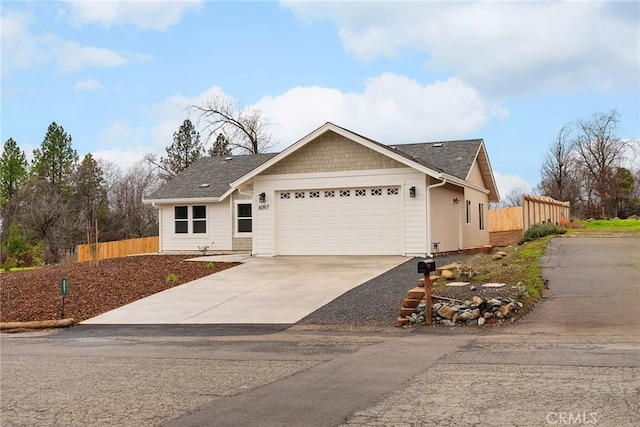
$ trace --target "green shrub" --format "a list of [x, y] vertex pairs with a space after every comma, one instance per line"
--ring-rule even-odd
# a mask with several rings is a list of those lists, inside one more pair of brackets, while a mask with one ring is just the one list
[[535, 224], [525, 231], [523, 237], [519, 240], [518, 245], [521, 245], [526, 242], [535, 240], [546, 236], [553, 235], [565, 234], [568, 230], [564, 228], [552, 223], [546, 223], [544, 224]]
[[9, 228], [9, 233], [2, 243], [0, 259], [0, 266], [6, 269], [24, 267], [38, 266], [42, 265], [42, 244], [40, 243], [33, 245], [25, 238], [20, 228], [14, 225]]
[[216, 268], [217, 267], [215, 262], [208, 262], [206, 266], [207, 269], [210, 270], [215, 270]]
[[178, 275], [174, 273], [171, 273], [167, 276], [166, 281], [169, 282], [177, 282], [179, 279]]

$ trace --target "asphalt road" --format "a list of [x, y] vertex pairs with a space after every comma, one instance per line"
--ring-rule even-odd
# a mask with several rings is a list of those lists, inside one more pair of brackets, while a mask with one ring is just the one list
[[390, 328], [323, 328], [307, 326], [208, 326], [128, 327], [79, 326], [63, 331], [0, 336], [0, 425], [5, 426], [223, 426], [227, 425], [302, 426], [385, 426], [408, 425], [460, 426], [471, 425], [521, 426], [567, 425], [636, 426], [640, 417], [640, 240], [625, 238], [564, 238], [552, 241], [543, 261], [551, 292], [525, 319], [513, 325], [491, 328], [416, 328], [409, 330]]

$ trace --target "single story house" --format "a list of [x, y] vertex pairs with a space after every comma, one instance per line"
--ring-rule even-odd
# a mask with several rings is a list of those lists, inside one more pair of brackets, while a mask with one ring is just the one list
[[386, 146], [331, 123], [326, 123], [280, 153], [202, 158], [162, 186], [144, 200], [159, 208], [159, 250], [163, 253], [194, 251], [205, 246], [214, 252], [245, 251], [257, 256], [298, 255], [394, 255], [415, 256], [489, 246], [487, 219], [488, 204], [500, 200], [483, 139]]

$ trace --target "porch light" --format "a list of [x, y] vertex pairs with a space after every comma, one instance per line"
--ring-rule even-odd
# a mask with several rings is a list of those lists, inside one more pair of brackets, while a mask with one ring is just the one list
[[263, 192], [259, 194], [259, 203], [265, 203], [266, 199], [266, 194], [267, 193]]
[[416, 196], [416, 188], [417, 187], [413, 186], [409, 188], [409, 194], [411, 198], [415, 198]]
[[457, 205], [459, 202], [459, 200], [456, 196], [453, 200], [453, 203]]

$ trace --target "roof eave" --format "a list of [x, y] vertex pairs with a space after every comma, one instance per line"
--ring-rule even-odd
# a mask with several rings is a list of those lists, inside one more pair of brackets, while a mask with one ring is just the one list
[[[478, 162], [483, 178], [488, 178], [489, 183], [488, 190], [489, 198], [489, 202], [499, 202], [500, 197], [495, 179], [493, 172], [483, 139], [481, 139], [473, 163]], [[482, 154], [484, 162], [486, 162], [486, 166], [484, 168], [482, 162], [478, 161], [481, 154]], [[467, 177], [468, 179], [468, 175], [471, 171], [471, 168], [468, 172]]]
[[489, 194], [490, 190], [485, 188], [474, 185], [467, 181], [445, 173], [442, 173], [442, 179], [446, 179], [447, 182], [462, 187], [470, 188], [477, 191], [485, 194]]
[[221, 197], [198, 197], [194, 198], [179, 198], [147, 199], [143, 198], [142, 201], [145, 204], [157, 205], [172, 204], [182, 204], [205, 203], [213, 203], [222, 201], [225, 198]]

